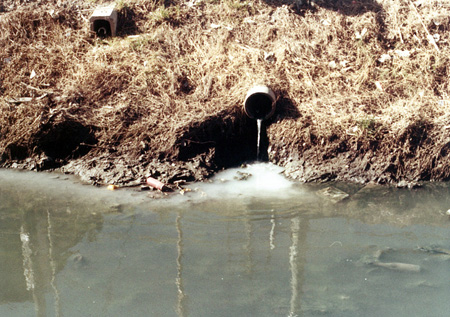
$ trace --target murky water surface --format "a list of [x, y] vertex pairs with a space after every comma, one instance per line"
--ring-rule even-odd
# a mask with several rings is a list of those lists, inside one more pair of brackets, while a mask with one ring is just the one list
[[275, 166], [257, 164], [245, 169], [227, 171], [217, 176], [213, 184], [191, 185], [192, 192], [157, 201], [149, 199], [146, 193], [130, 190], [109, 191], [79, 184], [63, 175], [45, 174], [0, 170], [0, 316], [317, 316], [447, 316], [450, 309], [450, 219], [446, 213], [450, 206], [450, 184], [428, 184], [416, 190], [342, 184], [310, 185], [291, 183], [283, 178]]

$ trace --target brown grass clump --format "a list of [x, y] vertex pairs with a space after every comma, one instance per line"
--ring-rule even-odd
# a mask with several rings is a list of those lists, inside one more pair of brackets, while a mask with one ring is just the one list
[[[267, 126], [270, 160], [286, 167], [290, 176], [306, 180], [329, 179], [388, 182], [449, 179], [448, 150], [450, 139], [446, 136], [449, 125], [449, 4], [445, 1], [373, 0], [312, 1], [311, 7], [300, 5], [298, 1], [219, 1], [205, 0], [175, 1], [121, 0], [116, 3], [120, 19], [118, 37], [101, 40], [89, 36], [87, 18], [99, 2], [63, 2], [42, 0], [30, 5], [8, 0], [0, 16], [0, 91], [0, 151], [4, 165], [30, 158], [40, 164], [50, 157], [56, 165], [65, 165], [66, 170], [84, 175], [94, 182], [126, 182], [150, 174], [169, 181], [180, 179], [203, 179], [216, 169], [240, 163], [255, 156], [255, 125], [241, 114], [240, 106], [247, 90], [258, 82], [270, 85], [278, 95], [278, 110]], [[69, 146], [59, 151], [48, 144], [48, 135], [54, 135], [59, 149], [67, 138]], [[10, 98], [31, 97], [31, 102], [11, 103]]]

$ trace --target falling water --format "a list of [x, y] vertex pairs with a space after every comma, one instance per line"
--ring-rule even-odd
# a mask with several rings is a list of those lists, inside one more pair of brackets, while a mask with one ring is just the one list
[[261, 131], [262, 119], [257, 119], [258, 134], [257, 139], [257, 158], [258, 162], [260, 158], [260, 145], [261, 135]]

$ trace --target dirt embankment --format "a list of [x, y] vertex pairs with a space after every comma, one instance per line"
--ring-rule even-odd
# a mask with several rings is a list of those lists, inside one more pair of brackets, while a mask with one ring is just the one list
[[277, 109], [273, 117], [264, 123], [262, 148], [266, 159], [285, 167], [287, 176], [304, 181], [342, 180], [364, 182], [412, 184], [424, 180], [450, 180], [450, 127], [449, 72], [450, 22], [448, 1], [370, 0], [353, 1], [317, 0], [308, 5], [295, 1], [200, 1], [173, 1], [125, 0], [115, 4], [119, 14], [118, 37], [101, 39], [89, 35], [89, 16], [102, 1], [3, 1], [0, 12], [0, 166], [43, 170], [59, 168], [94, 184], [138, 185], [149, 175], [168, 183], [203, 180], [222, 169], [256, 159], [256, 123], [242, 114], [241, 105], [247, 90], [256, 84], [263, 83], [271, 87], [277, 95]]

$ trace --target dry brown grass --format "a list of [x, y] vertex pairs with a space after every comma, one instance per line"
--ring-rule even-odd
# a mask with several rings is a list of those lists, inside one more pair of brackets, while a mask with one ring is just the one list
[[[72, 1], [68, 7], [56, 1], [40, 1], [39, 6], [23, 5], [0, 15], [0, 90], [3, 95], [0, 99], [0, 152], [4, 153], [10, 144], [20, 144], [28, 149], [28, 156], [40, 151], [32, 146], [42, 125], [56, 119], [77, 118], [86, 126], [95, 127], [97, 143], [90, 155], [95, 156], [111, 148], [116, 156], [126, 153], [136, 158], [143, 154], [139, 144], [144, 144], [146, 159], [153, 160], [174, 150], [182, 135], [193, 126], [224, 111], [231, 115], [240, 106], [247, 89], [258, 83], [269, 84], [288, 107], [276, 114], [269, 127], [268, 133], [271, 145], [270, 159], [282, 165], [308, 150], [322, 148], [335, 156], [341, 151], [373, 151], [373, 155], [387, 156], [400, 149], [404, 159], [417, 154], [420, 164], [430, 164], [429, 176], [446, 179], [450, 176], [447, 165], [437, 172], [438, 161], [444, 161], [450, 140], [443, 131], [448, 130], [450, 105], [449, 92], [450, 20], [448, 14], [450, 2], [443, 0], [414, 2], [407, 0], [316, 1], [312, 10], [287, 5], [296, 1], [272, 1], [206, 0], [176, 1], [122, 0], [119, 4], [122, 27], [117, 38], [98, 40], [89, 37], [86, 19], [99, 2]], [[417, 125], [427, 131], [426, 139], [433, 138], [433, 146], [424, 147], [427, 154], [415, 149], [412, 154], [401, 148]], [[49, 96], [16, 106], [6, 102], [10, 97], [39, 97], [45, 94]], [[405, 177], [405, 172], [396, 171], [393, 179]], [[433, 35], [435, 43], [426, 39]], [[316, 157], [325, 163], [329, 159]], [[390, 58], [381, 62], [382, 55]]]

